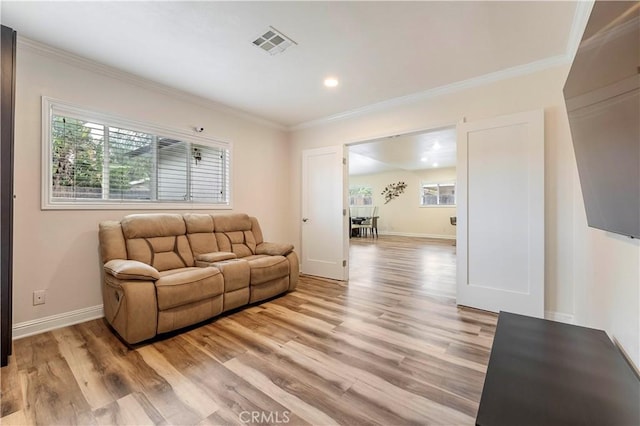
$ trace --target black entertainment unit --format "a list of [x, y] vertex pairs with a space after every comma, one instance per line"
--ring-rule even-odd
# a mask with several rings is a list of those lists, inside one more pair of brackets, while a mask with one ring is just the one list
[[514, 425], [640, 425], [640, 380], [620, 352], [613, 344], [604, 331], [509, 313], [501, 312], [499, 318], [477, 417], [476, 424], [481, 426]]

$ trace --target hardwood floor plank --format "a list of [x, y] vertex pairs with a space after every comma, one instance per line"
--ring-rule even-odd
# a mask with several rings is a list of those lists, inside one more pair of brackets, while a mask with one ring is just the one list
[[91, 412], [91, 408], [85, 399], [64, 357], [58, 356], [45, 361], [41, 357], [36, 358], [38, 362], [34, 365], [20, 370], [20, 380], [23, 387], [25, 398], [25, 414], [31, 423], [47, 425], [52, 424], [85, 424]]
[[201, 327], [184, 334], [185, 339], [189, 341], [193, 345], [203, 348], [206, 352], [221, 363], [240, 355], [246, 352], [246, 347], [239, 345], [237, 341], [231, 340], [221, 334], [219, 330], [215, 327]]
[[304, 425], [315, 424], [372, 425], [422, 425], [427, 424], [470, 425], [474, 423], [497, 321], [496, 314], [455, 306], [455, 248], [448, 241], [382, 236], [377, 239], [355, 239], [351, 245], [351, 281], [347, 283], [301, 275], [296, 291], [219, 317], [202, 326], [129, 349], [114, 334], [103, 318], [15, 341], [10, 365], [1, 369], [0, 423], [9, 425], [90, 424], [111, 425], [153, 424], [211, 425], [280, 424]]
[[[237, 375], [223, 365], [211, 355], [207, 353], [207, 348], [193, 346], [185, 337], [177, 336], [157, 343], [156, 347], [165, 358], [181, 373], [206, 391], [209, 397], [215, 401], [219, 408], [215, 414], [224, 418], [234, 418], [239, 419], [242, 412], [286, 412], [288, 408], [281, 405], [270, 397], [248, 383], [241, 377]], [[297, 421], [305, 423], [302, 419], [291, 416]]]
[[14, 359], [17, 364], [17, 368], [21, 370], [35, 367], [41, 364], [61, 357], [57, 342], [51, 333], [42, 333], [14, 341], [15, 359]]
[[399, 369], [415, 378], [424, 382], [429, 383], [474, 402], [479, 402], [480, 397], [484, 381], [484, 374], [476, 370], [460, 366], [435, 357], [422, 356], [418, 358], [406, 357], [401, 363]]
[[25, 414], [24, 410], [20, 410], [13, 412], [2, 416], [0, 423], [4, 426], [22, 426], [32, 424], [29, 420]]
[[456, 425], [473, 424], [474, 418], [455, 410], [441, 405], [406, 391], [395, 389], [390, 389], [385, 385], [378, 387], [368, 383], [360, 382], [356, 382], [350, 390], [363, 396], [376, 404], [384, 407], [413, 423], [448, 425]]
[[[3, 418], [17, 412], [21, 411], [23, 408], [23, 402], [22, 398], [21, 387], [16, 385], [19, 381], [17, 364], [11, 356], [10, 361], [6, 367], [0, 369], [0, 418]], [[24, 413], [13, 416], [17, 418], [24, 415]]]
[[165, 359], [153, 346], [149, 345], [141, 348], [137, 350], [146, 364], [156, 371], [170, 384], [178, 398], [201, 418], [205, 418], [214, 413], [219, 407], [207, 394], [186, 378]]
[[140, 404], [136, 394], [130, 394], [95, 411], [94, 415], [99, 425], [153, 425], [166, 423], [158, 413], [149, 415], [147, 412], [149, 408], [149, 404]]
[[377, 326], [354, 321], [350, 321], [347, 325], [346, 321], [341, 327], [348, 328], [352, 330], [356, 330], [363, 334], [383, 340], [388, 343], [400, 346], [413, 351], [418, 351], [429, 355], [438, 357], [442, 359], [448, 359], [452, 362], [459, 365], [475, 369], [486, 374], [486, 365], [455, 357], [447, 357], [446, 352], [446, 348], [431, 345], [413, 337], [390, 331], [382, 327]]
[[291, 342], [288, 346], [323, 364], [339, 363], [342, 368], [341, 373], [350, 379], [370, 384], [379, 387], [383, 387], [390, 392], [394, 389], [402, 389], [424, 398], [467, 414], [474, 414], [477, 409], [477, 404], [453, 392], [429, 382], [422, 381], [409, 371], [391, 363], [375, 362], [369, 357], [363, 357], [356, 351], [350, 350], [344, 346], [338, 347], [332, 347], [328, 345], [320, 346], [298, 338], [302, 345], [298, 347], [298, 341]]
[[[253, 355], [246, 354], [227, 361], [224, 365], [239, 376], [244, 378], [247, 382], [275, 400], [294, 413], [302, 418], [310, 424], [337, 425], [338, 422], [327, 414], [293, 394], [283, 389], [291, 385], [285, 381], [285, 375], [273, 380], [266, 376], [264, 370], [267, 370], [269, 366], [258, 362], [247, 362]], [[304, 390], [303, 384], [297, 383], [298, 390]], [[255, 364], [260, 364], [256, 369]], [[274, 383], [274, 380], [278, 382], [278, 384]]]
[[230, 411], [219, 410], [201, 421], [197, 426], [219, 426], [223, 425], [228, 426], [241, 426], [246, 424], [241, 421], [239, 416], [233, 415], [229, 416]]
[[80, 389], [85, 399], [91, 408], [94, 409], [104, 406], [120, 398], [118, 394], [126, 394], [122, 392], [116, 392], [112, 393], [104, 380], [104, 368], [95, 364], [95, 358], [88, 352], [86, 343], [82, 337], [77, 335], [77, 330], [72, 327], [67, 327], [51, 332], [57, 341], [60, 352], [67, 361], [72, 373], [76, 380], [80, 385]]

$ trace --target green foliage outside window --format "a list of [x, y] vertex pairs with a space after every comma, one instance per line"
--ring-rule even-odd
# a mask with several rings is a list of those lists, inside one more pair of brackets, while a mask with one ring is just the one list
[[360, 185], [355, 185], [349, 187], [349, 203], [351, 206], [368, 205], [373, 205], [373, 192], [372, 187], [368, 186]]

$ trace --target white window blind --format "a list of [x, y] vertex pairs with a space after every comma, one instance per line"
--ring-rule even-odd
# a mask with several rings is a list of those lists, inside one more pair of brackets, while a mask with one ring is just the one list
[[228, 144], [175, 132], [138, 123], [123, 123], [123, 120], [76, 109], [47, 104], [48, 118], [45, 132], [48, 171], [43, 202], [44, 209], [78, 205], [109, 209], [111, 205], [131, 204], [146, 207], [153, 205], [169, 208], [183, 204], [229, 208], [230, 204], [230, 148]]

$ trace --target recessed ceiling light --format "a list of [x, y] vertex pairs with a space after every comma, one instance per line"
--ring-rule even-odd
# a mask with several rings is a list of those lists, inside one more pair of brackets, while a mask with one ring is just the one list
[[324, 79], [324, 85], [327, 87], [334, 87], [338, 86], [339, 83], [337, 79], [332, 77], [331, 77]]
[[432, 166], [434, 167], [438, 167], [438, 163], [433, 163]]
[[441, 148], [441, 144], [440, 146], [439, 141], [436, 140], [435, 144], [433, 145], [433, 149], [435, 150], [439, 150]]
[[422, 157], [420, 160], [420, 161], [425, 162], [429, 161], [428, 160], [428, 157]]

